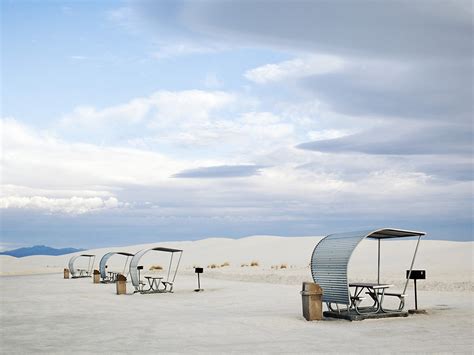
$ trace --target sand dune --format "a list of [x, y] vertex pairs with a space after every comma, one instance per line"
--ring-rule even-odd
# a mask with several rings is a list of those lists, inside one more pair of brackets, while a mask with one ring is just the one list
[[[0, 319], [2, 352], [7, 353], [155, 353], [238, 353], [395, 352], [454, 352], [471, 353], [473, 347], [472, 268], [473, 242], [423, 241], [415, 267], [427, 270], [428, 279], [420, 282], [419, 303], [429, 314], [405, 318], [370, 320], [352, 323], [342, 320], [327, 320], [319, 322], [306, 322], [301, 315], [301, 282], [311, 279], [309, 264], [311, 253], [320, 237], [285, 238], [264, 236], [256, 236], [242, 239], [209, 239], [192, 242], [172, 242], [99, 249], [86, 251], [97, 255], [96, 267], [102, 254], [112, 250], [135, 251], [152, 246], [167, 246], [185, 249], [173, 294], [132, 295], [116, 296], [114, 284], [93, 284], [90, 278], [63, 280], [62, 271], [71, 256], [35, 256], [18, 259], [2, 255], [0, 285], [2, 292]], [[382, 244], [382, 273], [384, 281], [393, 281], [396, 287], [400, 287], [414, 247], [413, 241], [391, 241]], [[357, 250], [351, 263], [351, 278], [374, 281], [376, 274], [376, 242], [365, 241]], [[142, 260], [146, 271], [152, 265], [163, 265], [166, 271], [166, 260], [157, 254], [150, 253]], [[201, 282], [205, 292], [195, 294], [196, 279], [192, 268], [195, 264], [206, 268]], [[120, 258], [111, 259], [110, 268], [123, 268]], [[208, 265], [222, 265], [227, 262], [229, 266], [210, 269]], [[413, 308], [413, 297], [408, 297], [407, 308]], [[257, 260], [258, 266], [240, 266]], [[286, 268], [274, 268], [285, 264]]]
[[[222, 279], [275, 283], [298, 284], [305, 280], [311, 280], [309, 265], [313, 249], [322, 237], [295, 237], [253, 236], [240, 239], [213, 238], [195, 241], [168, 242], [96, 249], [85, 251], [97, 255], [95, 265], [97, 269], [100, 258], [109, 251], [125, 251], [134, 253], [142, 249], [157, 246], [165, 246], [179, 248], [184, 250], [180, 271], [181, 274], [191, 274], [193, 266], [205, 267], [207, 276]], [[422, 240], [414, 268], [427, 269], [427, 280], [420, 282], [420, 289], [435, 290], [472, 290], [473, 270], [473, 252], [474, 242], [461, 242]], [[381, 254], [383, 280], [399, 285], [403, 283], [405, 270], [409, 267], [415, 244], [413, 240], [382, 241]], [[61, 256], [32, 256], [19, 259], [7, 256], [0, 256], [0, 275], [22, 275], [61, 272], [73, 254]], [[366, 240], [355, 250], [350, 266], [350, 277], [362, 281], [375, 279], [377, 258], [376, 241]], [[146, 270], [153, 264], [167, 265], [168, 259], [161, 255], [151, 253], [142, 258]], [[111, 258], [110, 269], [122, 270], [122, 258]], [[250, 265], [252, 261], [258, 262], [258, 267], [243, 266]], [[285, 264], [285, 269], [271, 268]], [[206, 268], [212, 265], [220, 266], [215, 269]], [[223, 263], [229, 263], [227, 267], [220, 267]]]

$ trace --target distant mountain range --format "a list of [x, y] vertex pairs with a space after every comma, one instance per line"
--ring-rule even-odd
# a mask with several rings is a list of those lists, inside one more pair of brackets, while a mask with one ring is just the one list
[[0, 255], [7, 255], [19, 258], [28, 256], [37, 255], [50, 255], [55, 256], [73, 253], [85, 250], [84, 249], [64, 248], [58, 249], [42, 245], [37, 245], [30, 247], [25, 247], [7, 251], [1, 252], [0, 251]]

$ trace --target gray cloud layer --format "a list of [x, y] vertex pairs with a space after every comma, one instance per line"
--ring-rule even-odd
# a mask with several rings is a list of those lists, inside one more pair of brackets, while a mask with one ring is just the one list
[[472, 154], [472, 128], [468, 127], [460, 127], [449, 125], [444, 125], [428, 127], [420, 127], [416, 129], [412, 129], [403, 127], [403, 122], [398, 126], [392, 125], [370, 130], [355, 134], [334, 139], [322, 140], [300, 144], [297, 148], [315, 151], [335, 153], [346, 152], [356, 152], [368, 154], [393, 155], [412, 155], [425, 154], [423, 155], [439, 154], [443, 155], [448, 154]]
[[185, 2], [188, 6], [183, 9], [181, 16], [192, 28], [214, 35], [218, 34], [228, 36], [241, 37], [247, 40], [273, 43], [300, 48], [305, 47], [312, 50], [350, 55], [371, 55], [388, 57], [401, 56], [417, 57], [421, 55], [451, 57], [470, 57], [472, 48], [472, 6], [469, 1], [438, 1], [426, 0], [410, 1], [406, 0], [390, 1], [354, 1], [350, 0], [334, 1], [267, 1], [263, 0], [236, 2], [211, 1], [202, 2]]
[[[473, 46], [472, 3], [467, 0], [447, 1], [433, 0], [351, 1], [266, 1], [262, 0], [237, 2], [211, 0], [204, 2], [182, 1], [172, 6], [179, 26], [211, 38], [247, 45], [251, 44], [295, 49], [300, 51], [336, 54], [348, 59], [352, 67], [342, 72], [304, 79], [302, 85], [339, 112], [357, 115], [376, 115], [463, 121], [469, 119], [472, 112], [472, 60]], [[157, 22], [170, 12], [161, 4], [147, 1], [137, 5], [141, 13], [152, 22]]]
[[[177, 32], [186, 32], [198, 39], [268, 48], [285, 51], [297, 57], [302, 53], [335, 55], [343, 59], [345, 65], [342, 70], [292, 79], [297, 89], [294, 98], [296, 102], [303, 95], [316, 103], [321, 102], [342, 117], [327, 118], [316, 112], [307, 116], [322, 129], [340, 129], [358, 133], [338, 138], [307, 142], [299, 145], [300, 151], [312, 151], [306, 162], [297, 165], [297, 170], [336, 177], [345, 182], [358, 182], [353, 192], [360, 190], [369, 176], [384, 176], [384, 172], [401, 176], [414, 175], [425, 180], [417, 186], [426, 190], [419, 192], [418, 201], [427, 205], [466, 206], [468, 197], [466, 181], [472, 180], [472, 71], [473, 34], [472, 19], [472, 4], [469, 0], [453, 1], [426, 0], [358, 1], [349, 0], [333, 1], [317, 0], [313, 1], [261, 0], [237, 2], [210, 0], [205, 2], [185, 1], [175, 2], [172, 13], [177, 23]], [[163, 23], [162, 18], [171, 15], [161, 3], [147, 1], [136, 6], [151, 23]], [[335, 201], [324, 206], [335, 212], [333, 219], [344, 226], [344, 215]], [[391, 206], [389, 194], [373, 195], [377, 211], [383, 206]], [[432, 197], [430, 190], [441, 186], [443, 180], [445, 197]], [[319, 211], [321, 225], [330, 226], [332, 218]], [[338, 201], [349, 203], [352, 195], [337, 193]], [[376, 213], [364, 212], [364, 219], [377, 220]], [[293, 86], [283, 82], [285, 92], [290, 92]], [[299, 208], [295, 214], [301, 218], [306, 213]], [[382, 220], [387, 221], [391, 213], [383, 212]], [[360, 209], [354, 206], [347, 213], [357, 213]], [[310, 210], [317, 210], [322, 202], [318, 202]], [[438, 223], [429, 217], [431, 225]], [[458, 197], [450, 197], [458, 190]], [[400, 210], [394, 204], [393, 212]], [[187, 172], [192, 176], [200, 172]]]
[[260, 175], [260, 170], [265, 166], [253, 165], [222, 165], [224, 166], [203, 167], [192, 169], [184, 170], [172, 176], [178, 178], [224, 178], [247, 177], [256, 175]]

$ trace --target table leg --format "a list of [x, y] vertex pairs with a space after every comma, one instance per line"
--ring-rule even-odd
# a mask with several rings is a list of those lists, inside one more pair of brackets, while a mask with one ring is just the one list
[[150, 278], [146, 279], [148, 280], [149, 288], [147, 291], [152, 291], [153, 289], [153, 280]]

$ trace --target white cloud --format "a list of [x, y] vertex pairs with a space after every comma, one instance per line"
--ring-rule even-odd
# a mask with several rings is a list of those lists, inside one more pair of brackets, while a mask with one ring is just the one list
[[230, 93], [219, 91], [186, 90], [188, 91], [158, 91], [149, 96], [133, 99], [126, 103], [100, 109], [89, 106], [80, 106], [74, 109], [72, 113], [64, 116], [61, 120], [61, 129], [73, 128], [104, 128], [104, 127], [142, 124], [150, 127], [161, 128], [184, 122], [207, 121], [213, 111], [230, 106], [236, 102], [236, 96]]
[[[382, 157], [369, 157], [359, 154], [347, 156], [310, 152], [292, 148], [302, 141], [301, 137], [313, 139], [329, 139], [349, 133], [346, 128], [329, 128], [319, 125], [319, 117], [325, 116], [326, 111], [317, 105], [278, 105], [282, 113], [257, 110], [241, 96], [218, 91], [191, 91], [178, 92], [161, 91], [147, 97], [134, 99], [148, 111], [142, 119], [133, 121], [130, 125], [146, 128], [132, 143], [141, 149], [67, 142], [49, 133], [35, 130], [10, 119], [4, 119], [2, 124], [4, 153], [2, 163], [3, 193], [2, 208], [22, 208], [57, 213], [78, 214], [119, 208], [125, 204], [128, 211], [144, 211], [161, 216], [216, 216], [224, 218], [229, 215], [245, 219], [257, 214], [266, 218], [278, 218], [284, 216], [303, 218], [311, 211], [322, 215], [348, 213], [360, 214], [367, 210], [374, 215], [402, 213], [397, 211], [408, 201], [418, 197], [420, 213], [433, 212], [433, 200], [449, 191], [454, 197], [447, 198], [441, 209], [444, 215], [465, 207], [463, 195], [469, 185], [461, 183], [441, 186], [429, 175], [419, 170], [414, 160], [399, 161]], [[248, 174], [236, 183], [228, 184], [225, 177], [203, 182], [201, 178], [187, 179], [172, 179], [180, 172], [209, 167], [237, 165], [266, 166], [259, 174]], [[108, 113], [128, 109], [134, 105], [125, 104], [94, 111], [99, 118], [109, 122]], [[143, 201], [149, 201], [154, 208], [150, 209]], [[337, 117], [338, 120], [346, 122], [347, 117]], [[461, 201], [457, 208], [454, 200]], [[206, 196], [203, 203], [203, 190]]]
[[254, 110], [258, 107], [258, 102], [254, 99], [244, 96], [222, 91], [184, 90], [186, 91], [158, 91], [146, 97], [136, 98], [126, 103], [101, 109], [90, 107], [77, 107], [72, 114], [66, 116], [62, 119], [60, 131], [91, 140], [97, 134], [102, 144], [104, 136], [117, 135], [119, 145], [125, 142], [131, 146], [143, 149], [172, 150], [177, 147], [197, 148], [212, 149], [212, 154], [217, 158], [234, 158], [245, 151], [247, 158], [233, 163], [248, 163], [255, 152], [298, 143], [293, 123], [271, 112]]
[[182, 162], [176, 161], [158, 153], [129, 148], [100, 146], [91, 144], [77, 143], [69, 143], [43, 132], [36, 131], [12, 119], [0, 120], [4, 150], [2, 162], [2, 183], [39, 189], [86, 190], [96, 190], [103, 191], [104, 187], [119, 184], [156, 184], [171, 175], [188, 167]]
[[346, 64], [340, 57], [327, 55], [311, 55], [302, 57], [274, 64], [267, 64], [247, 71], [244, 75], [247, 79], [259, 84], [264, 84], [268, 83], [301, 78], [309, 76], [325, 74], [340, 71], [344, 68]]
[[320, 140], [332, 139], [339, 138], [350, 134], [352, 133], [345, 130], [329, 129], [322, 129], [324, 130], [310, 131], [308, 133], [308, 138], [311, 140], [315, 141]]
[[150, 119], [150, 126], [156, 128], [173, 125], [194, 124], [197, 122], [204, 123], [208, 122], [212, 113], [225, 107], [230, 107], [236, 102], [237, 98], [235, 95], [221, 91], [212, 91], [191, 90], [178, 92], [162, 91], [152, 94], [150, 100], [156, 111]]
[[53, 213], [82, 214], [101, 210], [112, 209], [124, 206], [124, 204], [118, 201], [114, 196], [107, 199], [96, 197], [85, 198], [81, 197], [61, 198], [50, 198], [42, 196], [21, 197], [17, 196], [8, 196], [6, 197], [0, 197], [0, 209], [30, 209], [47, 211]]
[[150, 147], [158, 145], [186, 148], [190, 150], [199, 149], [201, 154], [205, 155], [210, 154], [217, 159], [230, 159], [235, 163], [247, 163], [255, 156], [279, 147], [290, 146], [297, 143], [293, 124], [283, 120], [278, 116], [269, 112], [252, 112], [236, 113], [229, 118], [225, 118], [230, 113], [225, 110], [216, 112], [215, 116], [201, 114], [190, 120], [175, 120], [173, 124], [167, 126], [160, 121], [161, 127], [156, 124], [152, 126], [154, 134], [144, 137], [130, 140], [129, 143], [138, 147]]
[[127, 103], [106, 108], [101, 110], [90, 106], [79, 106], [70, 114], [65, 115], [61, 120], [61, 125], [65, 127], [71, 126], [96, 127], [110, 123], [125, 123], [132, 124], [142, 121], [150, 109], [152, 104], [148, 98], [140, 98], [132, 100]]
[[110, 191], [95, 189], [97, 190], [79, 189], [62, 189], [54, 188], [56, 189], [37, 188], [26, 186], [22, 186], [10, 184], [3, 184], [2, 186], [0, 196], [17, 196], [21, 197], [36, 196], [43, 196], [53, 198], [58, 198], [65, 197], [63, 198], [78, 197], [99, 197], [104, 198], [113, 197], [113, 193]]

